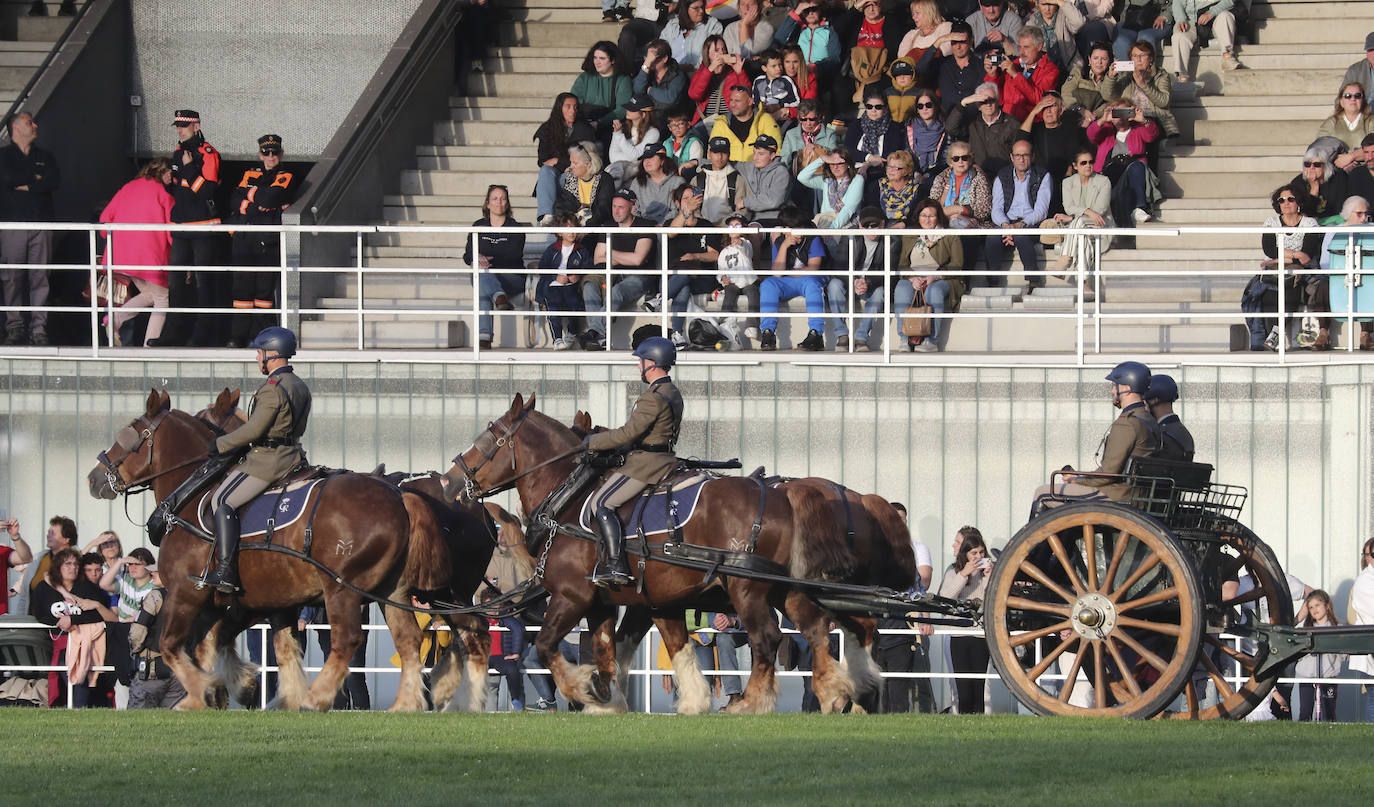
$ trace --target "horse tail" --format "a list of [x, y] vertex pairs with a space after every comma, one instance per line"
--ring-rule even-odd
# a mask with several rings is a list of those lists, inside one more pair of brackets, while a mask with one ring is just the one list
[[452, 557], [443, 536], [443, 530], [431, 504], [424, 496], [409, 492], [403, 492], [402, 496], [409, 519], [409, 551], [403, 577], [405, 584], [414, 589], [429, 591], [443, 589], [450, 580]]
[[908, 526], [887, 500], [875, 494], [864, 494], [861, 499], [864, 509], [875, 519], [891, 553], [892, 563], [881, 562], [880, 546], [873, 546], [874, 560], [882, 578], [878, 583], [895, 588], [905, 589], [915, 585], [917, 571], [915, 557]]
[[795, 577], [815, 579], [833, 579], [846, 577], [852, 567], [852, 556], [847, 546], [843, 528], [836, 519], [832, 506], [823, 493], [807, 483], [792, 482], [782, 486], [793, 509], [793, 535], [790, 570]]
[[535, 560], [525, 544], [525, 536], [520, 519], [495, 503], [487, 502], [485, 508], [492, 519], [500, 524], [498, 536], [500, 547], [508, 552], [522, 581], [533, 576], [535, 568]]

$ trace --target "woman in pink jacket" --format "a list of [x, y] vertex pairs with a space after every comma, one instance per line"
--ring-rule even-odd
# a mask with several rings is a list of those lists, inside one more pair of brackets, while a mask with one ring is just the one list
[[[166, 314], [157, 311], [168, 307], [168, 266], [171, 237], [169, 231], [139, 231], [123, 230], [107, 232], [106, 261], [117, 271], [130, 277], [138, 293], [113, 313], [114, 345], [120, 347], [119, 329], [125, 322], [138, 314], [140, 308], [152, 306], [144, 341], [145, 346], [157, 347]], [[173, 200], [165, 185], [172, 179], [169, 159], [159, 157], [149, 161], [134, 179], [122, 186], [100, 215], [101, 223], [133, 224], [169, 223]]]
[[[1096, 148], [1095, 170], [1111, 179], [1113, 190], [1113, 209], [1129, 210], [1129, 217], [1137, 226], [1151, 220], [1152, 197], [1156, 195], [1157, 183], [1148, 166], [1146, 153], [1149, 144], [1160, 137], [1160, 129], [1155, 122], [1146, 118], [1142, 110], [1123, 98], [1117, 98], [1108, 103], [1097, 120], [1088, 125], [1087, 136]], [[1115, 216], [1118, 222], [1127, 221], [1127, 215]]]

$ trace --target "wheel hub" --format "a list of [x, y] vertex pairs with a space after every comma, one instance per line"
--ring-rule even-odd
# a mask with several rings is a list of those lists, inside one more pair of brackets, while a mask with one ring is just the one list
[[1088, 593], [1079, 597], [1072, 607], [1071, 625], [1075, 632], [1086, 639], [1099, 640], [1104, 638], [1114, 630], [1117, 616], [1114, 603], [1108, 597], [1095, 593]]

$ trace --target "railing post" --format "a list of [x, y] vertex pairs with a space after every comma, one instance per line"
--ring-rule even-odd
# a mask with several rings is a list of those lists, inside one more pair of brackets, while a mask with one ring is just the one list
[[[479, 251], [480, 244], [479, 233], [475, 230], [469, 233], [471, 239], [470, 247], [473, 258], [469, 268], [471, 275], [472, 303], [472, 346], [474, 358], [481, 359], [480, 330], [479, 320], [481, 303], [479, 291], [480, 282], [479, 271], [481, 258]], [[492, 341], [495, 345], [496, 330], [495, 311], [493, 313]]]
[[[88, 231], [88, 246], [91, 259], [89, 274], [89, 286], [91, 290], [90, 307], [90, 322], [92, 338], [92, 358], [98, 358], [99, 354], [98, 338], [99, 334], [98, 317], [98, 300], [95, 292], [97, 285], [98, 259], [96, 252], [96, 232], [93, 228]], [[108, 239], [107, 244], [107, 252], [108, 260], [113, 260], [112, 247], [113, 239]], [[113, 347], [113, 339], [109, 337], [109, 344]], [[112, 281], [112, 277], [107, 276], [107, 283]], [[109, 291], [107, 287], [107, 304]], [[111, 330], [107, 336], [112, 335]]]
[[[659, 293], [660, 305], [660, 326], [662, 333], [671, 337], [671, 331], [669, 319], [670, 302], [668, 292], [669, 275], [668, 270], [668, 234], [664, 232], [654, 234], [654, 238], [659, 242], [660, 261], [660, 289]], [[684, 331], [686, 326], [684, 321]]]
[[[283, 228], [278, 231], [280, 269], [279, 282], [279, 324], [283, 327], [288, 327], [287, 303], [288, 287], [288, 271], [287, 231]], [[359, 300], [362, 300], [362, 286], [360, 277], [359, 282]], [[361, 324], [358, 330], [361, 331]]]
[[364, 349], [364, 282], [363, 259], [363, 233], [360, 229], [355, 232], [355, 270], [357, 294], [356, 316], [357, 320], [357, 349], [360, 351]]
[[[1079, 366], [1083, 366], [1085, 350], [1084, 321], [1085, 300], [1082, 292], [1086, 284], [1086, 269], [1083, 251], [1083, 243], [1086, 239], [1078, 238], [1075, 242], [1075, 278], [1078, 285], [1076, 327], [1076, 359]], [[1067, 238], [1073, 238], [1072, 234], [1063, 236]]]
[[1279, 233], [1278, 253], [1279, 259], [1278, 271], [1276, 276], [1278, 280], [1277, 317], [1278, 328], [1277, 343], [1280, 363], [1284, 363], [1286, 359], [1287, 328], [1285, 282], [1287, 271], [1287, 255], [1286, 240], [1288, 233]]

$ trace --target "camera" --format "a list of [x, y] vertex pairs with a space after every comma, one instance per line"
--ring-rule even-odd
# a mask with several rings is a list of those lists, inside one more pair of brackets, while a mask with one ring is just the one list
[[1119, 107], [1121, 108], [1116, 108], [1111, 111], [1111, 117], [1114, 119], [1119, 119], [1126, 120], [1134, 117], [1134, 109], [1130, 107]]
[[1004, 54], [1000, 51], [993, 51], [988, 58], [990, 62], [995, 65], [1000, 64], [1004, 59]]

